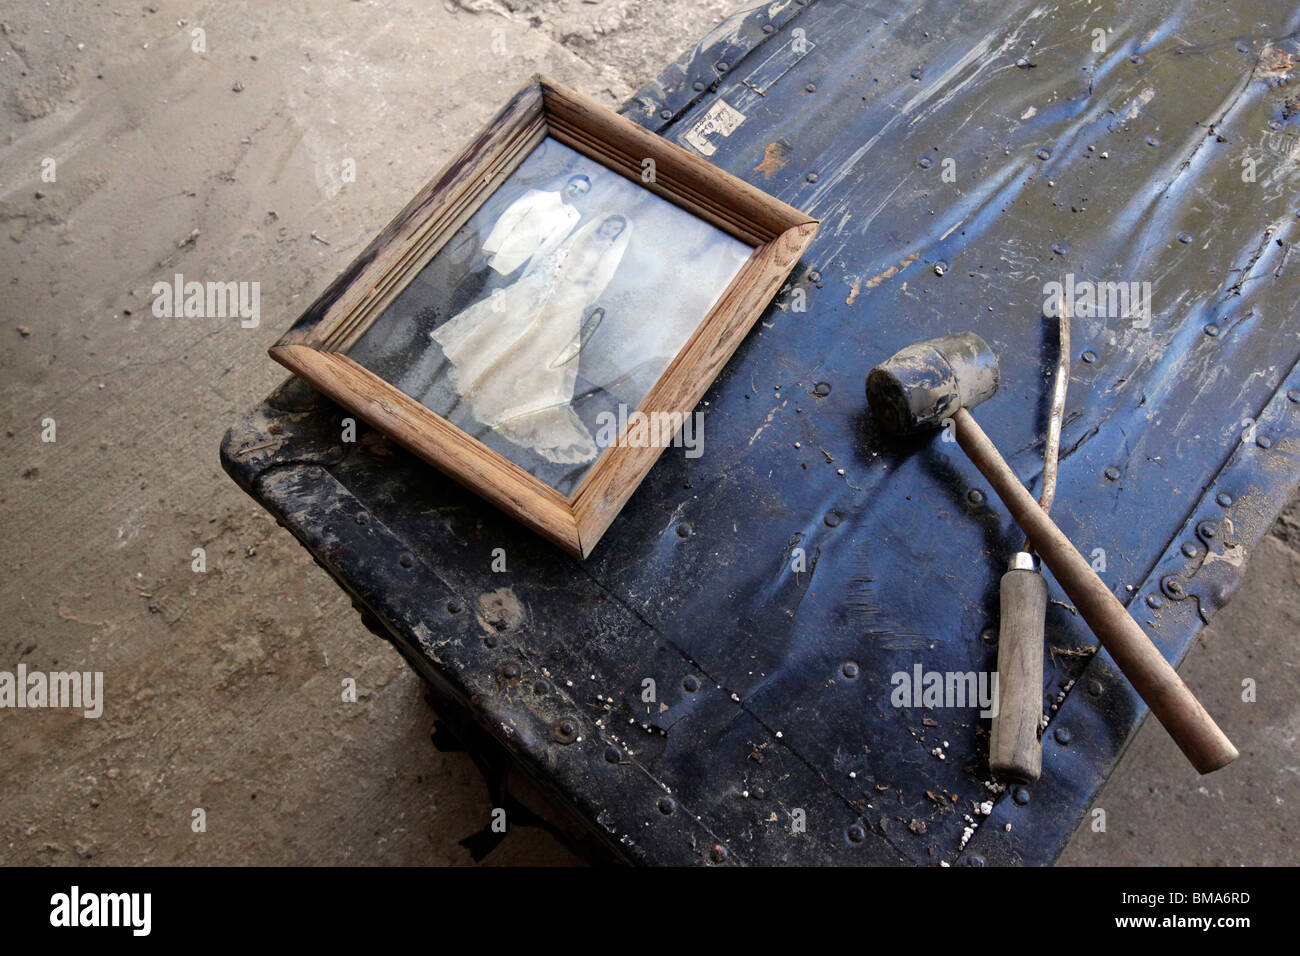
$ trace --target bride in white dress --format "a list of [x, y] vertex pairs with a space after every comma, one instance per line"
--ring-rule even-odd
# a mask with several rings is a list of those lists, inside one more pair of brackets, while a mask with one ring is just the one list
[[582, 322], [587, 308], [599, 298], [618, 268], [632, 233], [632, 223], [623, 215], [614, 215], [582, 225], [545, 259], [530, 267], [518, 281], [465, 309], [430, 333], [449, 361], [447, 376], [475, 419], [516, 444], [533, 450], [550, 462], [578, 465], [596, 458], [598, 450], [590, 432], [571, 408], [583, 338]]

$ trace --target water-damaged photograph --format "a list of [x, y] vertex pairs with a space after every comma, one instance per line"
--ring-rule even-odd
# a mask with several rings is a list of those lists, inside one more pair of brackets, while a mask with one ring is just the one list
[[750, 246], [548, 136], [393, 301], [349, 351], [349, 357], [563, 494], [572, 494], [602, 451], [596, 420], [639, 405], [754, 250]]

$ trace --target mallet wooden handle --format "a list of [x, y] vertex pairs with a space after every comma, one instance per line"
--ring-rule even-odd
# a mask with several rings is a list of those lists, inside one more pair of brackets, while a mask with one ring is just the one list
[[1059, 528], [1038, 505], [967, 410], [962, 407], [952, 414], [957, 441], [999, 496], [1108, 653], [1196, 769], [1203, 774], [1219, 769], [1236, 759], [1239, 753], [1148, 637]]
[[[997, 711], [991, 722], [989, 761], [991, 770], [998, 779], [1024, 783], [1036, 781], [1041, 773], [1041, 747], [1037, 733], [1043, 709], [1043, 672], [1044, 626], [1047, 601], [1047, 587], [1043, 576], [1031, 567], [1014, 567], [1002, 576], [1000, 586], [1001, 613], [997, 662]], [[1017, 556], [1032, 562], [1031, 556], [1023, 552]]]

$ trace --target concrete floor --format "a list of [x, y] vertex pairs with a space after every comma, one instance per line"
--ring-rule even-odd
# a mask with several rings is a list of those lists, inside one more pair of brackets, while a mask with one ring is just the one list
[[[487, 793], [468, 757], [435, 751], [420, 683], [392, 649], [366, 632], [347, 600], [304, 551], [220, 472], [216, 450], [223, 431], [285, 377], [265, 348], [531, 72], [545, 72], [614, 106], [735, 6], [731, 0], [461, 0], [323, 4], [317, 2], [100, 4], [55, 2], [0, 6], [0, 245], [6, 294], [0, 304], [0, 535], [7, 579], [0, 600], [0, 669], [104, 671], [107, 705], [98, 721], [63, 711], [0, 710], [0, 864], [470, 863], [458, 841], [486, 823]], [[1144, 727], [1099, 799], [1111, 821], [1106, 834], [1078, 833], [1062, 860], [1071, 864], [1296, 862], [1297, 608], [1300, 568], [1293, 523], [1257, 551], [1239, 597], [1206, 634], [1184, 668], [1192, 684], [1228, 660], [1251, 662], [1261, 684], [1254, 720], [1227, 728], [1244, 752], [1237, 766], [1199, 781], [1156, 725]], [[151, 284], [181, 271], [187, 278], [260, 281], [262, 324], [246, 330], [235, 320], [154, 318]], [[547, 834], [518, 829], [486, 861], [493, 864], [577, 862]], [[343, 677], [357, 680], [359, 702], [343, 704], [338, 690]], [[193, 548], [206, 549], [207, 572], [191, 571]], [[43, 159], [56, 160], [56, 182], [40, 181]], [[40, 441], [45, 418], [56, 419], [57, 441]], [[190, 826], [201, 807], [207, 830]], [[1235, 709], [1208, 699], [1215, 714]]]

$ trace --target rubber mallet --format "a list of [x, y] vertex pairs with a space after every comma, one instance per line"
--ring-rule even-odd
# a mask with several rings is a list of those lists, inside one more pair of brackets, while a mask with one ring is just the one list
[[999, 496], [1107, 652], [1196, 769], [1203, 774], [1222, 768], [1239, 756], [1235, 748], [1142, 629], [1059, 528], [1033, 498], [968, 411], [993, 395], [999, 386], [998, 359], [986, 342], [975, 333], [960, 333], [908, 346], [869, 373], [865, 388], [873, 416], [886, 430], [902, 435], [942, 426], [950, 427], [957, 442]]

